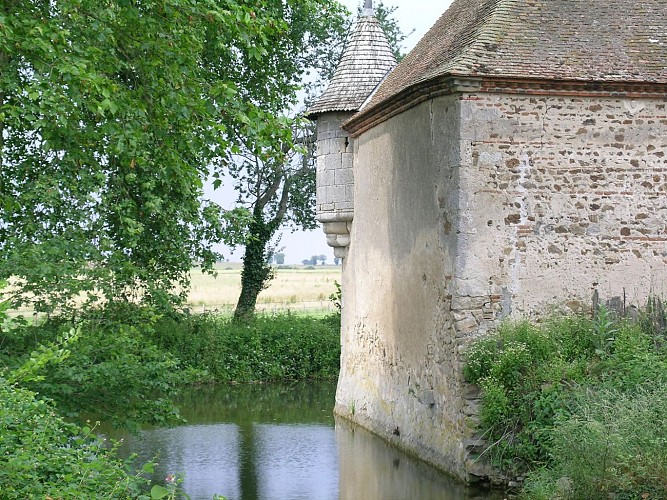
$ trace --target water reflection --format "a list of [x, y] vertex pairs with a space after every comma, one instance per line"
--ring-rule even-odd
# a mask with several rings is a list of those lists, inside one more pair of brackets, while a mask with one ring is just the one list
[[500, 499], [504, 497], [483, 490], [474, 491], [422, 462], [414, 459], [366, 431], [350, 424], [338, 418], [335, 431], [339, 454], [340, 470], [340, 484], [339, 498], [346, 500], [369, 499], [396, 500], [416, 499], [421, 500], [449, 500]]
[[144, 461], [148, 460], [152, 457], [158, 457], [159, 465], [155, 475], [156, 483], [161, 483], [168, 473], [186, 474], [183, 486], [187, 493], [194, 499], [205, 498], [210, 500], [216, 492], [235, 499], [242, 498], [241, 478], [238, 472], [242, 470], [241, 455], [241, 436], [235, 424], [217, 424], [215, 425], [190, 425], [174, 428], [146, 430], [138, 437], [130, 437], [125, 440], [126, 451], [139, 453]]
[[259, 425], [255, 427], [256, 445], [256, 469], [259, 498], [263, 499], [326, 500], [338, 498], [338, 464], [335, 437], [331, 427], [301, 425], [297, 426], [273, 425]]
[[334, 383], [317, 383], [290, 385], [222, 386], [192, 389], [178, 401], [189, 424], [181, 427], [143, 430], [139, 436], [124, 436], [123, 453], [138, 453], [143, 461], [158, 457], [159, 464], [154, 477], [156, 483], [162, 482], [168, 473], [185, 474], [183, 488], [193, 500], [212, 498], [214, 494], [224, 495], [231, 500], [358, 500], [428, 499], [459, 500], [477, 498], [492, 499], [490, 495], [478, 496], [439, 472], [405, 455], [374, 436], [343, 421], [334, 422], [331, 412], [335, 389]]

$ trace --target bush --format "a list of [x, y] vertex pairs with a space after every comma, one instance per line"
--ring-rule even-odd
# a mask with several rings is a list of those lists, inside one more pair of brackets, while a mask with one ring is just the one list
[[82, 428], [64, 421], [49, 402], [37, 399], [35, 393], [9, 385], [5, 379], [0, 378], [0, 482], [3, 499], [50, 498], [150, 498], [142, 494], [142, 489], [148, 482], [139, 475], [134, 475], [129, 472], [130, 463], [117, 459], [112, 450], [105, 448], [87, 428]]
[[[181, 384], [190, 380], [190, 374], [183, 370], [177, 358], [157, 347], [149, 338], [153, 321], [144, 310], [137, 309], [126, 315], [123, 321], [106, 313], [98, 312], [77, 323], [77, 338], [66, 345], [67, 354], [55, 363], [48, 363], [40, 368], [40, 377], [21, 381], [22, 386], [54, 401], [60, 411], [68, 418], [84, 413], [92, 413], [97, 418], [133, 429], [141, 423], [164, 424], [181, 422], [178, 411], [170, 399]], [[51, 344], [58, 347], [63, 336], [74, 327], [72, 322], [52, 319], [40, 324], [19, 326], [0, 333], [0, 358], [8, 368], [15, 369]]]
[[551, 464], [528, 475], [524, 496], [530, 498], [555, 498], [560, 497], [585, 500], [614, 498], [619, 499], [650, 498], [667, 498], [667, 421], [664, 417], [667, 413], [667, 384], [649, 389], [641, 389], [631, 394], [605, 389], [597, 392], [582, 389], [577, 396], [576, 407], [568, 419], [556, 423], [550, 448]]
[[338, 317], [328, 318], [315, 318], [288, 314], [280, 315], [259, 315], [246, 321], [238, 321], [218, 315], [204, 314], [205, 315], [164, 318], [155, 325], [152, 338], [156, 344], [177, 356], [187, 365], [200, 370], [206, 370], [215, 381], [235, 381], [239, 382], [281, 380], [294, 380], [312, 378], [332, 378], [338, 375], [340, 352], [340, 330]]
[[[480, 385], [482, 392], [480, 427], [490, 445], [480, 456], [512, 476], [531, 471], [530, 494], [536, 498], [571, 498], [596, 498], [605, 487], [610, 494], [637, 496], [647, 491], [659, 491], [667, 498], [663, 483], [654, 481], [651, 470], [665, 471], [663, 462], [654, 457], [667, 438], [667, 426], [654, 425], [647, 418], [659, 419], [651, 406], [651, 397], [656, 398], [654, 405], [664, 411], [667, 391], [667, 353], [664, 347], [664, 330], [654, 327], [661, 324], [658, 320], [634, 322], [616, 319], [603, 307], [593, 320], [581, 317], [549, 318], [540, 327], [523, 322], [503, 324], [497, 334], [480, 340], [469, 348], [464, 373], [469, 381]], [[593, 462], [606, 456], [611, 469], [594, 467]], [[653, 444], [638, 448], [634, 443], [645, 442], [647, 436], [652, 436]], [[587, 469], [586, 473], [576, 474], [578, 469]], [[638, 461], [630, 458], [643, 453]]]

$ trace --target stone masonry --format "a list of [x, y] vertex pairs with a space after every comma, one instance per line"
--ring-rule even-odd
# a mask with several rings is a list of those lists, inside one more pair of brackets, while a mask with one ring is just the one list
[[[474, 339], [493, 333], [504, 318], [538, 316], [555, 309], [566, 313], [589, 311], [594, 294], [631, 307], [644, 304], [649, 295], [666, 296], [667, 284], [667, 0], [648, 0], [630, 5], [626, 0], [456, 0], [404, 60], [361, 99], [352, 82], [363, 81], [364, 63], [373, 65], [371, 37], [357, 33], [362, 63], [348, 53], [339, 76], [312, 115], [318, 119], [318, 216], [337, 255], [344, 257], [342, 284], [341, 370], [334, 412], [438, 467], [469, 481], [493, 478], [495, 473], [475, 459], [486, 444], [477, 426], [480, 400], [477, 388], [465, 382], [462, 372], [466, 349]], [[372, 19], [364, 17], [366, 29], [375, 29]], [[354, 107], [345, 98], [354, 94]]]
[[557, 305], [566, 313], [589, 309], [594, 289], [604, 297], [625, 297], [629, 304], [641, 304], [649, 293], [665, 294], [667, 274], [667, 127], [666, 100], [587, 96], [540, 96], [511, 93], [458, 93], [429, 100], [355, 137], [355, 179], [355, 218], [344, 276], [343, 353], [336, 411], [413, 453], [470, 481], [493, 473], [473, 460], [485, 442], [474, 431], [479, 403], [477, 391], [462, 378], [465, 347], [473, 338], [493, 332], [504, 317], [542, 314]]
[[348, 134], [340, 126], [352, 113], [340, 112], [338, 113], [328, 113], [319, 119], [317, 125], [318, 148], [317, 165], [317, 218], [323, 225], [329, 246], [333, 247], [335, 256], [341, 258], [346, 256], [346, 250], [350, 242], [349, 238], [350, 228], [353, 219], [354, 195], [354, 183], [352, 141]]

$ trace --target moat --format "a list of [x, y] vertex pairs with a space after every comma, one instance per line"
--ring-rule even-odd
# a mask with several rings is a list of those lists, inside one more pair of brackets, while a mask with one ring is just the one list
[[169, 473], [184, 477], [182, 487], [192, 500], [212, 499], [215, 494], [222, 495], [230, 500], [279, 500], [390, 499], [451, 500], [493, 499], [503, 497], [488, 492], [471, 490], [438, 471], [388, 445], [380, 439], [339, 419], [335, 421], [332, 413], [335, 391], [335, 382], [307, 382], [287, 385], [222, 385], [189, 389], [177, 399], [188, 424], [179, 427], [143, 429], [138, 437], [123, 435], [122, 454], [137, 453], [143, 462], [155, 458], [158, 463], [153, 479], [155, 484], [162, 484]]

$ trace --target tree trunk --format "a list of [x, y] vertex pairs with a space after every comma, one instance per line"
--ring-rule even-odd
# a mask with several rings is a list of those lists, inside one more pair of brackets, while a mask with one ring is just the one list
[[240, 320], [248, 318], [254, 315], [258, 295], [272, 277], [273, 273], [271, 267], [267, 262], [267, 246], [275, 232], [273, 225], [265, 223], [261, 213], [256, 213], [254, 219], [249, 228], [249, 236], [243, 259], [243, 267], [241, 275], [241, 283], [242, 287], [234, 315], [234, 320]]

